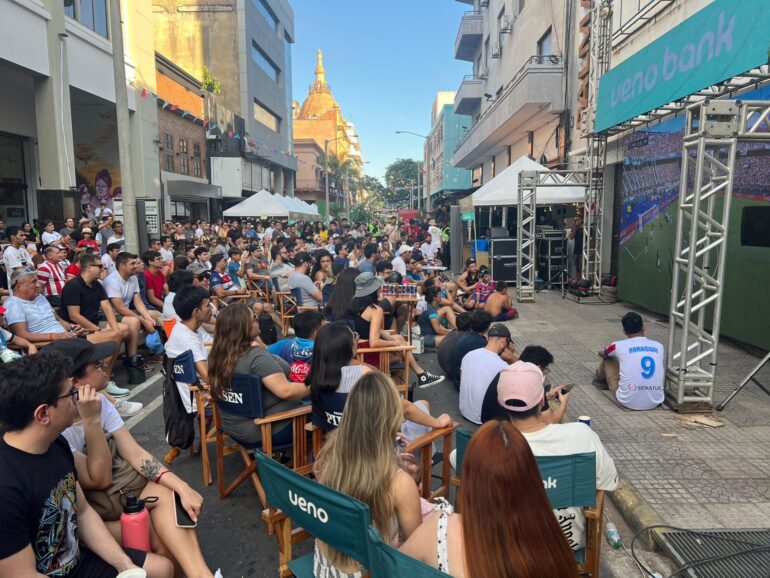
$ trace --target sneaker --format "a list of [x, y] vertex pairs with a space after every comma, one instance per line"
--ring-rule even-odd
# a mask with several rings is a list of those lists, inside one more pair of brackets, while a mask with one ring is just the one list
[[143, 404], [136, 402], [132, 402], [125, 400], [120, 399], [116, 401], [114, 405], [121, 417], [126, 418], [132, 417], [137, 414], [142, 410]]
[[430, 387], [439, 383], [443, 381], [446, 378], [443, 376], [431, 374], [430, 372], [426, 371], [418, 376], [418, 388], [425, 388]]
[[217, 569], [216, 574], [215, 572], [214, 578], [223, 578], [222, 574], [220, 569]]
[[119, 387], [115, 382], [111, 380], [108, 384], [105, 390], [108, 394], [114, 397], [118, 398], [126, 396], [131, 391], [128, 389]]

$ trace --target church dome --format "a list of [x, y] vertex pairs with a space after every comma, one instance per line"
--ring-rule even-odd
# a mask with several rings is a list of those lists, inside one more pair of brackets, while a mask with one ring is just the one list
[[320, 118], [330, 111], [334, 111], [339, 108], [325, 80], [325, 70], [323, 65], [322, 54], [320, 48], [317, 53], [317, 65], [315, 71], [316, 80], [311, 87], [308, 97], [304, 101], [300, 110], [298, 118], [307, 120]]

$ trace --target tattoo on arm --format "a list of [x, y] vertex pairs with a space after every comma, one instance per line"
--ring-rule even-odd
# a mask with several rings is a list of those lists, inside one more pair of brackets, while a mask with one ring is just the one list
[[160, 473], [162, 466], [157, 460], [153, 459], [143, 459], [140, 468], [140, 473], [146, 478], [151, 481], [155, 481]]

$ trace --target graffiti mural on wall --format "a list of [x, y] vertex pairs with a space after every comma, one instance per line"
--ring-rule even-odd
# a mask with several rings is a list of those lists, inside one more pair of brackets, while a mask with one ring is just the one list
[[112, 210], [115, 202], [122, 199], [120, 180], [117, 128], [114, 105], [103, 103], [76, 104], [72, 107], [77, 187], [80, 195], [80, 206], [94, 213], [103, 203]]

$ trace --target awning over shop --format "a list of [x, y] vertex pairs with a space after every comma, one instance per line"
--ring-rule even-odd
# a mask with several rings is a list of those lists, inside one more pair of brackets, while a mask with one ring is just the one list
[[195, 200], [201, 198], [207, 199], [212, 198], [218, 199], [222, 197], [221, 187], [217, 185], [213, 185], [204, 180], [195, 177], [162, 171], [161, 176], [165, 194], [171, 197], [175, 200]]
[[[474, 207], [489, 206], [493, 207], [518, 205], [519, 174], [524, 171], [535, 171], [550, 172], [549, 169], [525, 156], [522, 156], [490, 181], [472, 194], [471, 199]], [[563, 187], [541, 187], [536, 192], [536, 205], [545, 205], [583, 202], [586, 194], [584, 186], [570, 186], [567, 182]]]

